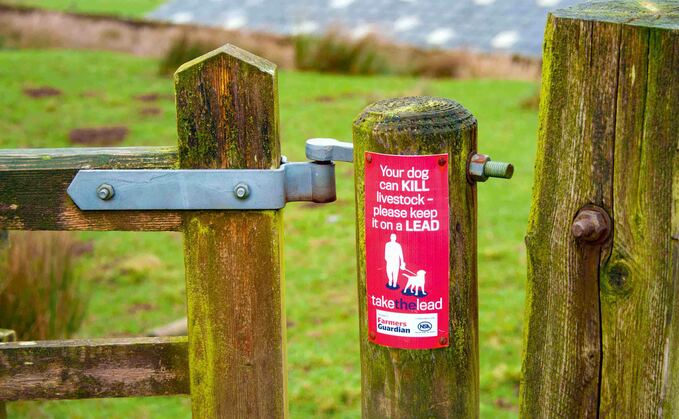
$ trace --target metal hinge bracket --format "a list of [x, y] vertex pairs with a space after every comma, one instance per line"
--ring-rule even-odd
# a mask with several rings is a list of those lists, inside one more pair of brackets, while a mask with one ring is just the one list
[[83, 211], [148, 210], [250, 210], [283, 208], [287, 202], [308, 201], [319, 203], [333, 202], [336, 198], [334, 161], [353, 161], [353, 145], [329, 139], [312, 139], [307, 141], [306, 153], [311, 162], [289, 163], [284, 159], [280, 168], [268, 170], [230, 170], [80, 170], [69, 186], [67, 192], [76, 205]]

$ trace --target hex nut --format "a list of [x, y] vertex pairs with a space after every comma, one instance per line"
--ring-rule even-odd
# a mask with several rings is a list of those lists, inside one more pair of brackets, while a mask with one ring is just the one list
[[249, 195], [250, 191], [248, 185], [244, 183], [238, 183], [234, 188], [234, 193], [236, 197], [237, 198], [242, 200], [246, 199]]
[[97, 189], [97, 195], [100, 199], [105, 201], [109, 200], [113, 198], [115, 194], [115, 190], [114, 189], [111, 185], [107, 184], [101, 184]]
[[468, 168], [468, 176], [470, 180], [478, 182], [484, 182], [489, 178], [484, 174], [485, 164], [491, 160], [488, 155], [474, 153], [471, 157], [469, 161]]

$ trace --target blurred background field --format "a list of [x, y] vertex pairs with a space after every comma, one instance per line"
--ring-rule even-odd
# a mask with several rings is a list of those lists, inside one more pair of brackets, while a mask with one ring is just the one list
[[[482, 417], [517, 417], [526, 259], [523, 238], [527, 222], [537, 126], [536, 82], [481, 79], [460, 80], [428, 79], [405, 76], [354, 76], [283, 70], [279, 76], [281, 139], [283, 153], [292, 161], [304, 160], [304, 140], [318, 135], [350, 140], [352, 120], [365, 106], [377, 100], [394, 96], [431, 95], [455, 99], [468, 108], [479, 120], [479, 151], [514, 163], [517, 171], [512, 181], [492, 181], [479, 185], [479, 314]], [[135, 57], [114, 52], [25, 49], [0, 49], [0, 80], [4, 92], [0, 97], [0, 144], [2, 148], [39, 147], [169, 145], [177, 143], [172, 80], [159, 72], [162, 59]], [[339, 162], [337, 169], [338, 202], [327, 205], [290, 203], [285, 210], [285, 256], [288, 335], [289, 401], [292, 418], [320, 417], [349, 418], [360, 417], [360, 381], [355, 270], [353, 167]], [[154, 327], [183, 317], [185, 310], [181, 235], [174, 233], [68, 233], [77, 244], [73, 262], [86, 311], [75, 337], [137, 336]], [[9, 403], [9, 417], [121, 417], [190, 417], [190, 402], [186, 396], [137, 399]], [[80, 2], [35, 0], [10, 2], [66, 9], [76, 3], [79, 11], [140, 15], [156, 6], [159, 1], [123, 2]]]
[[12, 5], [46, 8], [45, 9], [71, 12], [101, 14], [112, 14], [127, 17], [141, 17], [163, 3], [163, 0], [60, 0], [3, 0], [2, 3]]

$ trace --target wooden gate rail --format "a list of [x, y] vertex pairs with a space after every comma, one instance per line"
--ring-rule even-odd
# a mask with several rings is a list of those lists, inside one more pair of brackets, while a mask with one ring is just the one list
[[47, 399], [70, 399], [147, 396], [189, 394], [189, 375], [187, 345], [187, 337], [169, 338], [133, 338], [0, 343], [0, 401]]
[[118, 397], [191, 393], [193, 417], [207, 418], [226, 417], [280, 418], [287, 416], [286, 358], [282, 257], [282, 212], [277, 210], [255, 211], [117, 211], [81, 212], [66, 194], [69, 185], [79, 169], [274, 169], [281, 161], [278, 127], [277, 68], [271, 63], [229, 44], [183, 65], [175, 75], [177, 111], [178, 147], [14, 150], [0, 151], [0, 230], [84, 230], [183, 231], [189, 332], [188, 338], [156, 338], [7, 343], [0, 346], [0, 400], [65, 398]]
[[132, 147], [128, 148], [87, 148], [0, 150], [0, 230], [45, 230], [172, 231], [181, 230], [181, 217], [179, 213], [165, 211], [127, 212], [81, 212], [65, 192], [79, 169], [169, 169], [177, 167], [178, 159], [176, 147]]
[[[14, 342], [16, 339], [16, 333], [12, 330], [4, 329], [0, 329], [0, 344], [10, 342]], [[6, 403], [0, 401], [0, 419], [7, 419]], [[0, 240], [0, 250], [4, 245], [3, 240]]]

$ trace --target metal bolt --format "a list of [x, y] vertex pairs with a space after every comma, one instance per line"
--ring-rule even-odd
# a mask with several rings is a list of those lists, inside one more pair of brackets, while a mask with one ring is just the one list
[[242, 200], [247, 198], [249, 195], [249, 188], [247, 184], [244, 183], [240, 183], [236, 185], [234, 189], [234, 193], [237, 198]]
[[369, 339], [374, 340], [376, 337], [376, 335], [374, 331], [370, 331], [369, 334]]
[[114, 189], [111, 185], [107, 184], [103, 184], [98, 187], [97, 191], [97, 195], [100, 199], [105, 201], [109, 200], [113, 198], [115, 194], [115, 190]]
[[441, 345], [445, 345], [449, 342], [448, 341], [447, 337], [440, 337], [439, 340], [439, 344]]
[[468, 166], [468, 176], [472, 181], [481, 182], [485, 182], [489, 177], [498, 178], [502, 178], [509, 179], [513, 176], [514, 168], [511, 163], [491, 161], [490, 156], [482, 154], [473, 154], [470, 159]]
[[590, 243], [602, 243], [609, 237], [611, 229], [611, 223], [610, 218], [604, 210], [598, 207], [593, 206], [589, 206], [580, 210], [575, 218], [571, 227], [571, 231], [574, 237], [578, 240]]
[[509, 179], [513, 176], [514, 168], [511, 163], [501, 162], [488, 161], [484, 168], [484, 174], [488, 177], [502, 178]]
[[446, 158], [442, 157], [440, 159], [439, 157], [438, 163], [440, 166], [444, 166], [446, 164], [447, 160]]
[[367, 163], [371, 163], [372, 161], [372, 155], [367, 155], [366, 158]]

